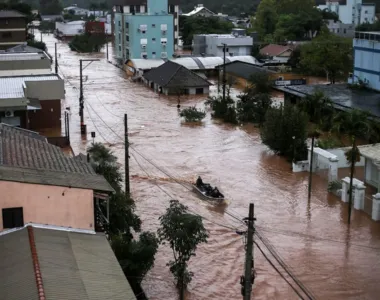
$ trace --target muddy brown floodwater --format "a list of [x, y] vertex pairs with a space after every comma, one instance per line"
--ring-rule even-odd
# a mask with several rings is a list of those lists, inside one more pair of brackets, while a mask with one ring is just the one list
[[[297, 277], [319, 299], [380, 299], [380, 224], [374, 222], [363, 212], [354, 211], [351, 227], [347, 226], [347, 206], [326, 192], [327, 182], [318, 176], [314, 176], [311, 204], [307, 204], [307, 173], [292, 174], [290, 166], [284, 159], [271, 154], [261, 142], [258, 131], [250, 127], [239, 127], [222, 124], [208, 118], [199, 126], [189, 126], [182, 124], [176, 109], [176, 99], [159, 96], [144, 86], [126, 80], [122, 71], [107, 63], [104, 58], [104, 53], [92, 55], [79, 55], [70, 51], [67, 45], [58, 41], [60, 73], [66, 80], [66, 98], [62, 108], [70, 107], [71, 142], [75, 152], [84, 151], [91, 142], [90, 134], [87, 140], [81, 139], [78, 114], [79, 58], [101, 58], [85, 69], [85, 120], [89, 132], [96, 131], [96, 141], [106, 143], [116, 154], [124, 166], [123, 133], [123, 114], [128, 112], [130, 140], [135, 151], [131, 150], [131, 184], [138, 214], [142, 217], [144, 230], [155, 230], [159, 224], [158, 218], [167, 208], [170, 198], [178, 199], [192, 210], [207, 218], [204, 222], [210, 234], [208, 243], [200, 246], [196, 257], [190, 261], [190, 269], [196, 274], [188, 289], [187, 299], [241, 299], [239, 279], [243, 273], [244, 249], [242, 238], [232, 230], [219, 225], [242, 228], [241, 223], [226, 213], [232, 213], [240, 218], [247, 216], [249, 203], [254, 201], [258, 227]], [[255, 248], [255, 264], [257, 272], [252, 299], [298, 299], [297, 295], [273, 269]], [[142, 284], [150, 299], [177, 299], [177, 292], [166, 264], [173, 256], [168, 248], [160, 247], [154, 266]], [[202, 201], [185, 187], [198, 174], [208, 181], [221, 187], [229, 201], [224, 207], [216, 207]], [[167, 176], [141, 157], [138, 152], [176, 178], [184, 182], [184, 186], [168, 180]], [[182, 99], [182, 105], [203, 105], [204, 97]], [[44, 35], [44, 41], [48, 44], [49, 52], [53, 55], [55, 39], [52, 35]]]

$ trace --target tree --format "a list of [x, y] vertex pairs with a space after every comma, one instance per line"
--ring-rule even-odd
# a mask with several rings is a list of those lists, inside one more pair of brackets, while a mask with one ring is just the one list
[[301, 46], [301, 55], [300, 64], [302, 69], [307, 73], [315, 75], [325, 74], [329, 79], [331, 83], [335, 83], [336, 80], [341, 77], [345, 78], [352, 68], [352, 40], [334, 35], [328, 32], [324, 32], [310, 42]]
[[95, 16], [95, 12], [99, 7], [100, 6], [96, 3], [92, 2], [91, 4], [90, 2], [90, 10], [93, 11], [93, 15]]
[[304, 111], [309, 115], [310, 121], [318, 125], [323, 125], [324, 122], [327, 126], [331, 125], [331, 120], [334, 112], [333, 103], [330, 98], [326, 97], [323, 92], [317, 91], [313, 94], [305, 97], [301, 99], [299, 106]]
[[184, 117], [186, 122], [199, 122], [203, 120], [205, 118], [206, 114], [204, 111], [198, 109], [194, 106], [193, 106], [186, 108], [181, 111], [180, 114], [181, 117]]
[[351, 149], [345, 153], [347, 160], [351, 165], [350, 179], [349, 200], [348, 223], [350, 223], [351, 216], [352, 194], [353, 179], [355, 170], [355, 163], [360, 161], [360, 152], [357, 146], [357, 138], [369, 138], [371, 135], [373, 130], [372, 123], [369, 119], [370, 115], [368, 112], [366, 112], [354, 109], [352, 109], [347, 112], [342, 112], [338, 113], [334, 119], [334, 126], [333, 130], [340, 134], [343, 134], [349, 137], [351, 141]]
[[160, 222], [160, 227], [158, 230], [158, 234], [159, 238], [162, 243], [168, 242], [173, 252], [174, 261], [170, 261], [167, 265], [170, 266], [170, 270], [177, 282], [177, 286], [180, 290], [181, 299], [183, 299], [183, 293], [187, 286], [191, 281], [193, 275], [192, 271], [188, 271], [188, 263], [191, 257], [196, 256], [195, 252], [199, 244], [207, 242], [208, 235], [206, 229], [204, 228], [201, 216], [190, 214], [187, 207], [183, 205], [176, 200], [171, 200], [170, 205], [165, 214], [159, 218]]
[[280, 14], [296, 14], [300, 12], [308, 12], [314, 8], [315, 2], [314, 0], [277, 0], [277, 12]]
[[117, 158], [111, 151], [102, 144], [98, 143], [94, 143], [87, 149], [90, 156], [92, 166], [96, 173], [105, 177], [116, 192], [109, 197], [109, 224], [106, 224], [105, 228], [112, 247], [119, 262], [134, 291], [141, 291], [140, 283], [146, 274], [154, 264], [154, 257], [158, 247], [158, 240], [154, 234], [149, 232], [142, 232], [139, 236], [138, 240], [134, 239], [132, 231], [137, 232], [141, 232], [141, 220], [135, 213], [135, 205], [132, 198], [122, 190], [122, 177]]
[[264, 37], [269, 34], [273, 34], [276, 28], [277, 20], [278, 22], [278, 17], [276, 5], [276, 0], [262, 0], [258, 6], [255, 20], [253, 24], [254, 28], [258, 33], [260, 40], [264, 40]]
[[185, 45], [192, 45], [193, 35], [198, 34], [216, 34], [231, 33], [233, 26], [232, 22], [225, 21], [220, 18], [216, 17], [211, 17], [194, 16], [190, 17], [184, 17], [180, 18], [180, 26], [182, 34], [182, 39]]
[[359, 25], [356, 27], [356, 31], [380, 31], [380, 21], [378, 20], [372, 24], [368, 23], [363, 23]]
[[47, 49], [47, 47], [45, 43], [41, 41], [37, 41], [33, 39], [29, 40], [28, 39], [27, 44], [28, 46], [43, 50], [44, 51], [48, 50]]
[[95, 34], [85, 33], [86, 34], [76, 35], [73, 39], [69, 44], [70, 49], [77, 52], [86, 53], [99, 52], [101, 49], [106, 43], [106, 36], [103, 32], [102, 34], [98, 33]]
[[243, 94], [238, 96], [239, 99], [236, 108], [238, 121], [242, 123], [247, 122], [258, 123], [256, 124], [262, 125], [265, 120], [265, 116], [268, 110], [271, 106], [272, 102], [270, 93], [272, 89], [272, 83], [270, 79], [269, 74], [265, 72], [261, 72], [255, 73], [250, 77], [250, 84]]
[[339, 16], [334, 12], [329, 11], [331, 10], [325, 9], [323, 10], [322, 11], [322, 18], [325, 20], [333, 20], [337, 22], [338, 20], [339, 22]]
[[57, 15], [62, 13], [63, 8], [59, 0], [40, 0], [40, 14], [43, 15]]
[[230, 96], [226, 96], [224, 100], [221, 95], [218, 97], [214, 97], [210, 98], [208, 102], [209, 102], [213, 111], [214, 112], [210, 115], [214, 118], [222, 119], [225, 122], [235, 124], [237, 123], [237, 118], [236, 114], [235, 103], [233, 99]]
[[263, 125], [260, 131], [262, 142], [270, 148], [275, 154], [282, 155], [290, 160], [295, 161], [305, 160], [307, 157], [307, 144], [306, 146], [308, 118], [307, 115], [296, 107], [291, 105], [286, 105], [278, 108], [276, 107], [272, 107], [268, 109]]

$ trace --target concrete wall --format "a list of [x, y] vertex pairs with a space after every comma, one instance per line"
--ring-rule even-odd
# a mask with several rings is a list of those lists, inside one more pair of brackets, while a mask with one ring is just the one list
[[[4, 181], [0, 181], [0, 209], [7, 208], [23, 207], [24, 223], [32, 222], [37, 223], [60, 226], [70, 227], [83, 229], [94, 230], [94, 218], [93, 195], [93, 190], [88, 190], [64, 187], [38, 185]], [[2, 214], [0, 214], [0, 231], [4, 229], [3, 226]]]
[[380, 40], [378, 41], [362, 39], [353, 39], [354, 55], [354, 79], [356, 82], [358, 78], [368, 81], [369, 85], [369, 88], [380, 91], [380, 82], [379, 78], [380, 74]]
[[365, 162], [365, 182], [374, 187], [378, 189], [380, 189], [380, 174], [379, 167], [373, 163], [373, 161], [369, 159], [366, 159]]
[[343, 24], [343, 23], [339, 21], [335, 22], [334, 20], [328, 20], [327, 22], [327, 26], [330, 32], [342, 37], [353, 38], [354, 36], [355, 29], [355, 25], [353, 24]]
[[27, 98], [33, 98], [41, 100], [64, 99], [65, 97], [64, 81], [61, 78], [56, 80], [42, 81], [25, 81], [26, 88], [25, 95]]
[[[351, 166], [349, 162], [348, 164], [345, 154], [345, 153], [347, 150], [348, 149], [341, 148], [337, 148], [335, 149], [327, 149], [327, 151], [337, 156], [338, 160], [338, 168], [347, 168]], [[355, 166], [359, 167], [363, 167], [365, 164], [365, 158], [363, 157], [362, 156], [360, 162], [356, 162]]]

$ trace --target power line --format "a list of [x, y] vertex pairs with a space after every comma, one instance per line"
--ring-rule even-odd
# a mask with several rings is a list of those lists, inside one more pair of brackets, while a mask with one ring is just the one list
[[289, 281], [280, 271], [269, 258], [264, 252], [257, 242], [255, 240], [254, 243], [257, 247], [264, 257], [275, 270], [288, 284], [299, 297], [304, 300], [303, 296], [299, 293], [299, 292]]

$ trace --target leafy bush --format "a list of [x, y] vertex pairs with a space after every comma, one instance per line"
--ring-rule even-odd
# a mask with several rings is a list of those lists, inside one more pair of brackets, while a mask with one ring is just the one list
[[180, 113], [180, 116], [185, 118], [185, 121], [188, 122], [199, 122], [205, 118], [206, 114], [206, 112], [199, 110], [194, 106], [183, 109]]
[[70, 50], [83, 53], [99, 52], [101, 49], [106, 43], [106, 38], [105, 34], [96, 34], [92, 35], [88, 33], [80, 35], [76, 35], [73, 39], [69, 44]]
[[250, 122], [262, 125], [265, 120], [266, 113], [273, 103], [269, 94], [262, 94], [252, 95], [252, 93], [245, 93], [238, 96], [239, 100], [238, 100], [236, 108], [238, 121], [242, 123], [246, 122]]
[[269, 108], [264, 122], [260, 132], [262, 141], [273, 151], [277, 154], [285, 156], [290, 160], [296, 161], [307, 160], [307, 146], [306, 142], [307, 136], [307, 132], [308, 116], [297, 108], [291, 105], [286, 105], [285, 107], [281, 106], [278, 108], [273, 107]]
[[235, 103], [231, 97], [226, 97], [224, 101], [221, 96], [218, 97], [213, 97], [211, 101], [210, 99], [211, 105], [211, 107], [213, 111], [212, 116], [214, 118], [218, 118], [228, 123], [236, 124], [237, 122], [237, 118], [236, 114]]
[[342, 189], [342, 182], [340, 180], [337, 180], [329, 182], [328, 187], [328, 192], [332, 192], [336, 191], [340, 189]]
[[317, 141], [316, 146], [323, 149], [331, 149], [341, 147], [343, 146], [343, 143], [336, 138], [332, 137], [334, 136], [329, 135], [329, 136], [325, 138], [321, 138]]

